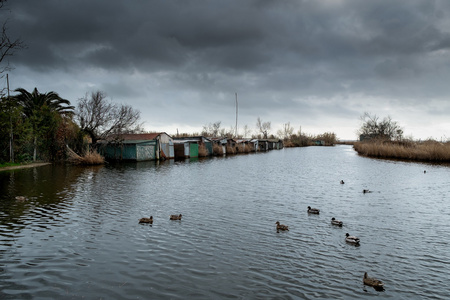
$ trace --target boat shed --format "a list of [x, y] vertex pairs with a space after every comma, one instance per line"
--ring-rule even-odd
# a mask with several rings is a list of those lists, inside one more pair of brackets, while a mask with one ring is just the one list
[[[210, 137], [207, 139], [211, 140], [213, 147], [213, 153], [214, 155], [221, 154], [219, 155], [224, 155], [226, 154], [227, 138], [225, 137]], [[214, 150], [215, 146], [216, 147], [221, 150], [220, 151]]]
[[256, 151], [256, 147], [255, 140], [246, 138], [242, 138], [244, 139], [237, 139], [235, 140], [236, 144], [236, 151], [239, 153], [245, 153], [254, 152]]
[[213, 148], [211, 140], [205, 137], [201, 136], [196, 136], [194, 137], [174, 138], [175, 158], [184, 158], [204, 156], [211, 156], [213, 153]]
[[111, 160], [145, 161], [151, 160], [170, 159], [174, 159], [174, 147], [173, 138], [163, 132], [161, 133], [131, 134], [125, 134], [115, 135], [106, 140], [99, 141], [100, 146], [99, 151], [106, 159]]
[[271, 150], [275, 150], [273, 149], [279, 150], [283, 148], [283, 141], [280, 139], [268, 139], [268, 149]]
[[269, 144], [267, 139], [258, 139], [257, 148], [258, 151], [268, 151], [269, 149]]
[[197, 140], [193, 140], [185, 139], [183, 140], [174, 140], [174, 147], [175, 159], [182, 158], [194, 158], [198, 157], [199, 149], [199, 145]]

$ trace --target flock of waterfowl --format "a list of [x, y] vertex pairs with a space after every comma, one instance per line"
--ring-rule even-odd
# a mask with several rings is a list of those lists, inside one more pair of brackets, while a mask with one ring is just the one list
[[[383, 282], [374, 278], [369, 278], [366, 271], [363, 277], [363, 283], [366, 285], [371, 286], [377, 290], [384, 290], [384, 286]], [[346, 233], [345, 241], [350, 244], [357, 246], [360, 244], [360, 240], [357, 236], [352, 236], [348, 233]], [[277, 232], [282, 231], [289, 231], [289, 226], [282, 224], [278, 221], [274, 224], [276, 224], [276, 228]], [[153, 224], [153, 215], [148, 218], [144, 217], [139, 220], [139, 224]], [[307, 214], [320, 214], [320, 209], [314, 208], [308, 205]], [[343, 227], [343, 222], [332, 217], [331, 224], [336, 226]], [[170, 220], [181, 220], [182, 214], [177, 215], [170, 215]], [[362, 193], [370, 193], [371, 191], [364, 189]], [[343, 179], [339, 183], [344, 184]]]
[[[363, 279], [363, 283], [374, 288], [379, 291], [384, 289], [384, 283], [378, 279], [368, 277], [367, 272], [364, 273]], [[360, 239], [356, 236], [352, 236], [348, 233], [346, 233], [345, 241], [358, 247], [360, 243]], [[282, 231], [289, 231], [288, 225], [281, 224], [277, 220], [276, 225], [277, 232]], [[309, 205], [307, 210], [308, 214], [320, 214], [320, 209], [310, 207]], [[342, 227], [344, 222], [338, 220], [333, 217], [331, 220], [331, 224], [337, 226]], [[364, 189], [362, 193], [369, 193], [372, 191]], [[339, 183], [344, 184], [343, 179]]]
[[[151, 216], [148, 218], [144, 217], [139, 220], [139, 224], [153, 224], [153, 216]], [[182, 214], [178, 214], [180, 215], [170, 215], [169, 219], [172, 220], [181, 220], [182, 218]]]

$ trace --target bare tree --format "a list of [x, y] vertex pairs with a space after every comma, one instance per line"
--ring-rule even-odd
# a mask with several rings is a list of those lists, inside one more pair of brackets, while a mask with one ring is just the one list
[[221, 121], [218, 121], [214, 123], [208, 123], [210, 124], [206, 125], [203, 126], [202, 135], [207, 136], [214, 137], [218, 137], [221, 132]]
[[[4, 73], [5, 71], [10, 70], [9, 63], [10, 62], [6, 62], [6, 65], [2, 64], [6, 61], [6, 58], [13, 55], [16, 50], [21, 49], [25, 47], [23, 43], [20, 39], [11, 39], [9, 35], [8, 36], [7, 20], [3, 22], [1, 30], [0, 51], [0, 61], [1, 65], [0, 70], [0, 74]], [[3, 10], [6, 0], [0, 0], [0, 10]]]
[[246, 138], [250, 136], [251, 132], [251, 131], [248, 126], [249, 125], [245, 125], [243, 129], [244, 133], [243, 132], [243, 137]]
[[262, 134], [263, 138], [267, 139], [268, 136], [271, 129], [271, 122], [262, 122], [260, 118], [258, 116], [256, 126], [258, 131]]
[[373, 115], [367, 112], [366, 112], [360, 117], [362, 124], [360, 128], [356, 133], [363, 136], [366, 138], [374, 138], [394, 140], [401, 140], [403, 136], [403, 130], [397, 122], [392, 120], [390, 116], [386, 117], [382, 120], [379, 120], [379, 117], [375, 114]]
[[288, 123], [284, 124], [283, 123], [283, 128], [277, 131], [277, 134], [281, 139], [286, 140], [290, 139], [293, 134], [294, 130], [293, 126], [292, 128], [289, 121]]
[[117, 135], [118, 134], [133, 133], [140, 130], [141, 123], [139, 123], [140, 115], [140, 111], [134, 109], [128, 105], [119, 105], [111, 102], [106, 99], [106, 95], [102, 91], [91, 92], [90, 99], [86, 93], [85, 97], [79, 99], [75, 117], [81, 129], [92, 138], [92, 143], [95, 145], [98, 140], [106, 138], [113, 134]]

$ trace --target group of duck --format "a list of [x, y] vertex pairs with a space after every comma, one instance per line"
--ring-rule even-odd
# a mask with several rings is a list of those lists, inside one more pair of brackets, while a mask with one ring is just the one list
[[[374, 278], [369, 278], [366, 271], [363, 278], [363, 284], [374, 287], [377, 290], [383, 290], [384, 283], [381, 281]], [[357, 237], [349, 235], [349, 233], [346, 233], [345, 241], [350, 244], [359, 245], [360, 239]], [[153, 224], [153, 215], [148, 218], [144, 217], [139, 220], [139, 224]], [[284, 225], [277, 221], [276, 226], [277, 232], [282, 231], [289, 231], [288, 225]], [[309, 205], [307, 210], [308, 214], [320, 214], [320, 210], [316, 208], [313, 208]], [[333, 217], [331, 220], [331, 224], [337, 226], [342, 227], [344, 222], [338, 220]], [[182, 214], [178, 215], [170, 215], [169, 220], [182, 220]], [[344, 184], [344, 180], [341, 180], [340, 184]], [[367, 190], [362, 191], [365, 193], [370, 192]]]
[[[139, 220], [139, 224], [153, 224], [153, 216], [151, 216], [148, 218], [144, 217]], [[180, 215], [170, 215], [169, 219], [172, 220], [181, 220], [182, 218], [182, 214], [178, 214]]]
[[[374, 278], [368, 277], [367, 272], [364, 273], [363, 279], [363, 283], [366, 285], [371, 286], [375, 289], [381, 291], [379, 290], [384, 290], [384, 283], [379, 280]], [[350, 244], [357, 246], [360, 244], [360, 240], [357, 236], [352, 236], [348, 233], [346, 233], [345, 241]], [[289, 226], [282, 224], [277, 220], [276, 225], [277, 232], [282, 231], [289, 231]], [[342, 227], [344, 222], [338, 220], [333, 217], [331, 220], [331, 225]], [[308, 214], [320, 214], [320, 210], [316, 208], [312, 208], [309, 205], [307, 210]], [[368, 193], [372, 191], [367, 190], [363, 190], [363, 193]], [[344, 184], [344, 180], [341, 180], [340, 184]]]
[[[357, 236], [352, 236], [348, 233], [346, 233], [346, 236], [345, 241], [348, 243], [355, 245], [359, 245], [360, 244], [360, 240]], [[282, 231], [289, 231], [289, 227], [286, 225], [282, 224], [278, 221], [277, 220], [276, 225], [277, 232]], [[308, 211], [307, 209], [308, 214], [320, 214], [320, 209], [315, 208], [311, 208], [311, 206], [308, 206]], [[331, 224], [337, 226], [341, 227], [343, 226], [343, 222], [332, 217], [331, 222]]]

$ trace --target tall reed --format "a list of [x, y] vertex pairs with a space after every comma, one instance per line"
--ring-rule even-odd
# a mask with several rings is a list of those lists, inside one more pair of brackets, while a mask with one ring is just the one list
[[423, 142], [416, 142], [408, 141], [400, 142], [380, 141], [360, 142], [354, 143], [354, 148], [360, 155], [373, 157], [412, 160], [421, 161], [444, 162], [450, 162], [450, 142], [442, 143], [432, 140], [428, 140]]
[[208, 152], [205, 145], [204, 144], [200, 144], [202, 145], [199, 145], [198, 154], [199, 157], [204, 157], [208, 156]]
[[235, 148], [230, 146], [226, 146], [226, 151], [227, 155], [236, 154], [236, 150]]
[[88, 151], [85, 155], [81, 156], [77, 154], [71, 149], [67, 146], [67, 151], [69, 159], [68, 160], [70, 163], [80, 165], [95, 165], [104, 164], [105, 160], [104, 157], [99, 154], [96, 150], [90, 151]]
[[213, 147], [213, 154], [216, 155], [223, 155], [224, 153], [223, 154], [223, 149], [222, 145], [214, 144]]

